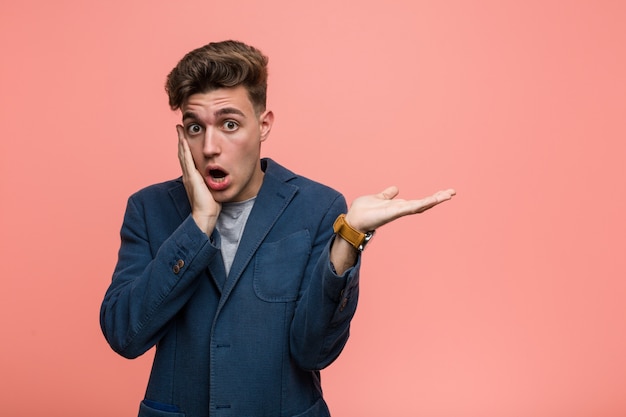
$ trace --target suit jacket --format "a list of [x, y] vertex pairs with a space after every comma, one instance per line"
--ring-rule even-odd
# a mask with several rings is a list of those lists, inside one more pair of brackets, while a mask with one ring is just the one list
[[270, 160], [261, 160], [265, 176], [244, 230], [230, 273], [226, 275], [221, 256], [219, 235], [216, 230], [209, 238], [196, 225], [190, 215], [190, 207], [181, 178], [145, 188], [129, 198], [121, 233], [121, 245], [113, 279], [101, 307], [101, 327], [108, 342], [115, 351], [127, 358], [137, 357], [156, 345], [154, 361], [145, 397], [140, 406], [139, 417], [278, 416], [318, 417], [330, 415], [322, 396], [319, 371], [337, 358], [348, 338], [350, 321], [355, 313], [358, 295], [358, 273], [360, 260], [342, 276], [337, 276], [328, 257], [335, 218], [346, 209], [345, 199], [336, 191], [295, 174]]

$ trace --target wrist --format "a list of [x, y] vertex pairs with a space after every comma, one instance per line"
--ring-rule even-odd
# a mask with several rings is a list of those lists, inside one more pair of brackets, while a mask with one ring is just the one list
[[217, 221], [217, 216], [213, 216], [203, 215], [196, 213], [192, 213], [192, 217], [194, 221], [200, 230], [204, 232], [208, 236], [210, 236], [214, 229]]

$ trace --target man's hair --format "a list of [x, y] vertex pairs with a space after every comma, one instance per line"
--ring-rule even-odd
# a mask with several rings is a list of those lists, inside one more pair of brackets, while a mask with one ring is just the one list
[[187, 53], [170, 73], [167, 78], [165, 89], [169, 97], [169, 104], [172, 110], [178, 110], [191, 95], [199, 93], [206, 93], [219, 88], [230, 88], [242, 85], [246, 88], [249, 98], [258, 114], [266, 110], [267, 68], [268, 59], [260, 50], [238, 41], [229, 40], [225, 41], [210, 43]]

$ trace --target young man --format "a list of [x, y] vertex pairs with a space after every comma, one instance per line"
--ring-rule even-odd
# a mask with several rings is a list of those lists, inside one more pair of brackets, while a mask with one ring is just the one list
[[348, 211], [342, 194], [291, 172], [270, 159], [260, 159], [261, 143], [267, 139], [275, 116], [266, 107], [267, 59], [259, 50], [239, 42], [228, 41], [206, 45], [187, 54], [169, 74], [166, 86], [171, 108], [182, 112], [182, 124], [177, 127], [182, 178], [150, 186], [130, 197], [122, 227], [118, 263], [101, 308], [101, 327], [112, 349], [128, 358], [137, 357], [156, 345], [154, 362], [144, 401], [140, 405], [139, 417], [274, 416], [329, 416], [320, 385], [319, 371], [335, 360], [348, 340], [349, 326], [357, 305], [360, 253], [375, 229], [403, 215], [421, 212], [451, 198], [455, 190], [446, 190], [421, 200], [405, 201], [394, 198], [399, 191], [393, 186], [379, 194], [357, 198]]

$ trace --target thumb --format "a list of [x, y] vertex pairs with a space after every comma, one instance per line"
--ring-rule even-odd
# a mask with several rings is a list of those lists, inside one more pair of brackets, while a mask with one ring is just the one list
[[397, 186], [391, 186], [383, 190], [379, 195], [380, 197], [384, 199], [390, 200], [394, 198], [399, 194], [399, 190]]

